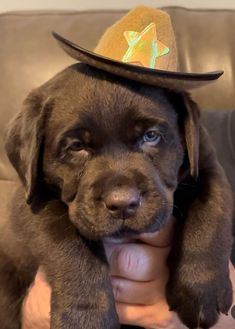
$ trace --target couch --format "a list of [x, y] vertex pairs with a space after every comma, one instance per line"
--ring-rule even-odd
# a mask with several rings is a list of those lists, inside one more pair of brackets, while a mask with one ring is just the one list
[[[38, 86], [47, 80], [60, 70], [74, 62], [60, 49], [51, 35], [51, 31], [55, 31], [89, 49], [93, 49], [105, 28], [122, 16], [126, 11], [116, 11], [101, 11], [47, 11], [13, 12], [0, 14], [0, 146], [0, 228], [7, 219], [6, 208], [9, 197], [14, 188], [14, 182], [17, 178], [5, 155], [3, 141], [4, 128], [7, 123], [20, 108], [23, 100], [31, 89]], [[235, 192], [235, 67], [235, 44], [234, 40], [235, 20], [235, 10], [192, 10], [176, 7], [169, 7], [164, 9], [171, 15], [178, 45], [179, 69], [185, 71], [201, 72], [221, 69], [225, 71], [223, 77], [218, 81], [192, 93], [193, 97], [198, 103], [202, 111], [202, 118], [208, 129], [217, 150], [218, 157], [225, 170], [234, 192]], [[235, 265], [235, 251], [232, 258]]]

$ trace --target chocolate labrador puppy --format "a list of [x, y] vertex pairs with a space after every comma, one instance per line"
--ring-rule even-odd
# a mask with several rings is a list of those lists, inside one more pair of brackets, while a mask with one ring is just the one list
[[187, 93], [153, 87], [130, 81], [79, 63], [66, 69], [41, 87], [33, 91], [26, 99], [22, 110], [9, 126], [6, 137], [6, 149], [9, 159], [19, 175], [21, 182], [11, 202], [11, 216], [0, 240], [0, 329], [20, 329], [22, 301], [37, 271], [39, 264], [43, 266], [52, 289], [51, 312], [51, 329], [119, 329], [110, 279], [109, 270], [102, 242], [103, 238], [109, 236], [123, 236], [159, 230], [169, 222], [172, 212], [177, 217], [177, 227], [169, 260], [170, 276], [167, 288], [167, 298], [171, 309], [177, 312], [184, 324], [191, 328], [209, 328], [216, 323], [220, 312], [227, 313], [232, 301], [232, 291], [228, 270], [228, 264], [232, 238], [231, 234], [232, 200], [230, 188], [206, 133], [200, 122], [198, 109]]

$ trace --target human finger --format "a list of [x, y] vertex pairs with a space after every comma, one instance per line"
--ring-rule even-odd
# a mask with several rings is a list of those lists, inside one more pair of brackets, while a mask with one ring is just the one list
[[159, 300], [164, 299], [165, 293], [165, 285], [167, 281], [167, 277], [165, 278], [161, 278], [161, 280], [157, 280], [146, 282], [132, 281], [117, 277], [112, 277], [112, 283], [115, 301], [123, 303], [132, 304], [152, 305], [158, 302]]
[[179, 321], [175, 320], [175, 316], [173, 312], [170, 312], [167, 303], [163, 300], [158, 303], [154, 305], [147, 306], [143, 305], [137, 305], [121, 303], [116, 303], [116, 308], [119, 318], [120, 323], [128, 325], [144, 327], [150, 329], [161, 329], [166, 328], [173, 329], [182, 329], [178, 326], [173, 326], [174, 324], [178, 325]]
[[105, 247], [107, 258], [110, 264], [111, 275], [116, 276], [122, 277], [130, 280], [143, 281], [150, 281], [155, 280], [156, 277], [160, 276], [164, 276], [167, 274], [166, 261], [168, 255], [171, 247], [163, 248], [158, 248], [145, 244], [135, 243], [115, 244], [109, 243], [111, 244], [105, 244]]

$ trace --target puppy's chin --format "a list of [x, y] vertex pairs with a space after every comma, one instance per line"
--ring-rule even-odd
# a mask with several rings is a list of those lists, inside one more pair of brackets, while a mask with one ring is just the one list
[[171, 216], [172, 212], [172, 207], [165, 207], [156, 212], [151, 218], [146, 219], [146, 217], [142, 214], [127, 218], [127, 219], [107, 217], [97, 215], [94, 221], [91, 221], [90, 217], [85, 215], [82, 209], [78, 209], [77, 204], [73, 202], [69, 204], [69, 216], [71, 221], [81, 234], [86, 237], [93, 240], [98, 240], [102, 239], [106, 237], [129, 237], [143, 233], [152, 233], [160, 230], [169, 220]]
[[125, 237], [129, 237], [143, 233], [153, 233], [161, 230], [169, 221], [171, 217], [172, 213], [172, 209], [169, 208], [165, 209], [167, 208], [163, 209], [162, 209], [158, 212], [150, 219], [148, 224], [144, 223], [142, 223], [141, 219], [137, 220], [132, 220], [132, 221], [128, 223], [128, 220], [123, 221], [123, 224], [119, 231], [117, 231], [110, 235], [112, 237], [116, 238]]

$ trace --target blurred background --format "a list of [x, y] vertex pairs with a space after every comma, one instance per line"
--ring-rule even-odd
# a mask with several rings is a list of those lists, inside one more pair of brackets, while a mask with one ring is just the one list
[[141, 0], [115, 0], [117, 1], [106, 0], [42, 0], [1, 0], [0, 3], [0, 12], [3, 12], [13, 10], [21, 10], [44, 9], [75, 9], [79, 10], [94, 9], [126, 9], [131, 8], [139, 4], [144, 4], [150, 6], [156, 7], [167, 6], [182, 6], [190, 8], [235, 8], [235, 0], [213, 0], [215, 1], [207, 0]]

